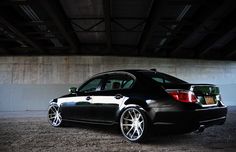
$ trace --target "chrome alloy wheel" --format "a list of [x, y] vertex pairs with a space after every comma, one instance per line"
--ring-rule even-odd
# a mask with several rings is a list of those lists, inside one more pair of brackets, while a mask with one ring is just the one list
[[129, 108], [125, 110], [121, 116], [120, 121], [120, 125], [122, 133], [128, 140], [132, 141], [136, 141], [143, 135], [145, 127], [145, 123], [144, 118], [141, 112], [139, 111], [135, 108]]
[[55, 127], [60, 126], [62, 122], [62, 118], [60, 112], [59, 113], [59, 108], [57, 104], [53, 104], [49, 106], [48, 115], [48, 119], [51, 125]]

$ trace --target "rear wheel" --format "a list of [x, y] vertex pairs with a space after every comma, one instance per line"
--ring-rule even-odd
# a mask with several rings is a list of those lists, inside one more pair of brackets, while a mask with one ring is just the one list
[[62, 125], [63, 123], [60, 111], [59, 110], [59, 106], [56, 104], [52, 104], [49, 106], [48, 113], [48, 120], [51, 125], [55, 127], [63, 126]]
[[138, 108], [136, 107], [129, 107], [123, 112], [120, 118], [120, 126], [123, 136], [129, 140], [129, 141], [138, 142], [143, 141], [148, 132], [149, 124], [148, 120], [144, 112]]

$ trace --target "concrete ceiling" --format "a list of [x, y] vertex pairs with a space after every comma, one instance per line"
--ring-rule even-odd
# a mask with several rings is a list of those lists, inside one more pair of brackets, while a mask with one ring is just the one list
[[140, 56], [155, 57], [178, 58], [230, 60], [236, 60], [236, 0], [216, 0], [212, 1], [206, 0], [0, 0], [0, 55], [4, 56], [7, 55], [104, 55], [127, 56]]

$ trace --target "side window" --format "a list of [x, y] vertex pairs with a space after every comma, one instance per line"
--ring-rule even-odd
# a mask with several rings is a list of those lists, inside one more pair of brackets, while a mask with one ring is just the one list
[[166, 80], [165, 78], [165, 83], [173, 83], [169, 80]]
[[131, 79], [125, 80], [123, 83], [123, 87], [121, 88], [125, 89], [130, 88], [132, 85], [134, 81], [132, 78]]
[[94, 79], [88, 82], [84, 85], [83, 84], [82, 88], [79, 89], [79, 92], [86, 92], [84, 93], [88, 92], [92, 92], [97, 90], [96, 89], [100, 83], [102, 79], [100, 78], [96, 78], [98, 79]]
[[152, 79], [156, 81], [156, 82], [163, 83], [164, 83], [164, 79], [160, 77], [153, 77]]
[[130, 88], [134, 82], [134, 80], [131, 76], [122, 74], [116, 74], [118, 75], [113, 75], [109, 77], [106, 81], [104, 85], [103, 90], [111, 90], [126, 89]]

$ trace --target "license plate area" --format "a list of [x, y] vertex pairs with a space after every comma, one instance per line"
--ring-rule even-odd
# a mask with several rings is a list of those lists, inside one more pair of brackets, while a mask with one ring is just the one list
[[205, 97], [205, 101], [206, 105], [216, 104], [214, 103], [216, 103], [213, 97], [211, 96], [205, 96], [204, 99]]

